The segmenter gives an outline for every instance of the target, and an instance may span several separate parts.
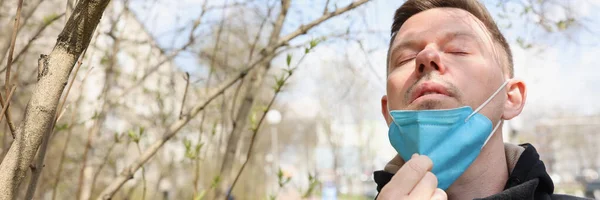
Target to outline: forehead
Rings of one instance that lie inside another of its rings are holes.
[[[416,14],[409,18],[401,27],[395,36],[393,44],[398,44],[398,41],[407,40],[413,40],[421,38],[434,38],[441,37],[448,34],[465,34],[482,39],[480,40],[491,42],[491,38],[486,29],[484,24],[474,16],[468,12],[464,10],[456,8],[434,8]]]

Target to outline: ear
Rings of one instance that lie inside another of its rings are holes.
[[[507,99],[504,105],[504,109],[503,118],[505,120],[509,120],[519,115],[522,111],[526,101],[527,92],[525,83],[521,80],[512,79],[507,85]]]
[[[384,95],[381,100],[381,110],[382,114],[385,119],[389,127],[389,125],[391,122],[392,121],[389,114],[388,107],[388,100],[387,95]]]

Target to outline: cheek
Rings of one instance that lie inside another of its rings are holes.
[[[387,84],[387,90],[388,100],[390,105],[395,105],[399,103],[397,102],[402,102],[408,86],[407,84],[408,82],[409,76],[408,74],[398,73],[390,73],[389,77],[388,75],[386,86]]]

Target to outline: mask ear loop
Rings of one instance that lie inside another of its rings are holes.
[[[482,148],[486,145],[493,135],[503,122],[502,120],[499,120],[498,124],[495,127],[489,135],[484,143],[481,148]]]
[[[495,97],[508,83],[509,81],[507,80],[490,96],[487,100],[471,113],[465,120],[466,123],[471,117],[477,113]]]

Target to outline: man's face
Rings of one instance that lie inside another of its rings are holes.
[[[502,83],[508,77],[504,77],[500,63],[502,50],[496,49],[492,39],[482,23],[475,17],[466,11],[453,8],[437,8],[421,12],[411,17],[402,25],[390,47],[390,51],[387,82],[387,96],[383,96],[382,103],[386,110],[406,110],[449,109],[464,106],[470,106],[474,109],[481,105]],[[499,120],[502,110],[502,105],[506,98],[506,93],[501,93],[480,112],[494,121]],[[384,110],[384,115],[389,114]]]

